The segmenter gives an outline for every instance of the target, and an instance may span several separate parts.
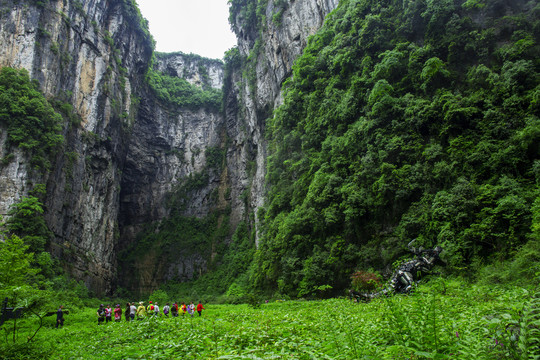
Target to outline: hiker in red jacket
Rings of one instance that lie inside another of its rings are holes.
[[[120,308],[120,304],[117,304],[115,309],[114,310],[115,322],[119,322],[121,321],[122,309]]]
[[[197,311],[200,317],[202,314],[202,310],[205,309],[200,301],[199,302],[197,306]]]

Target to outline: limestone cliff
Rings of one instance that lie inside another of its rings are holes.
[[[69,271],[78,278],[85,280],[90,287],[100,292],[109,290],[115,273],[115,245],[117,240],[119,200],[122,171],[130,130],[137,116],[138,93],[152,52],[152,40],[138,24],[137,10],[131,2],[116,0],[68,1],[36,1],[24,2],[3,0],[1,4],[2,18],[0,25],[0,65],[27,69],[32,77],[38,80],[44,95],[73,104],[75,112],[80,116],[80,125],[66,124],[64,132],[65,144],[51,171],[45,174],[35,174],[17,150],[7,148],[4,140],[1,145],[2,152],[14,151],[17,155],[10,163],[0,169],[2,184],[0,213],[5,214],[11,205],[27,194],[30,187],[38,183],[47,183],[46,220],[54,235],[51,247],[52,254],[63,259]]]
[[[154,67],[159,71],[167,75],[185,79],[191,84],[202,88],[209,87],[216,89],[221,89],[223,85],[223,65],[222,61],[215,59],[207,59],[195,54],[186,54],[178,52],[176,53],[156,53],[156,57]]]
[[[53,235],[50,251],[61,260],[70,274],[83,281],[98,294],[112,291],[115,286],[130,282],[132,289],[150,291],[167,279],[176,278],[186,280],[205,270],[217,244],[212,243],[207,252],[176,253],[168,260],[148,252],[140,256],[136,270],[129,267],[134,263],[125,262],[123,271],[118,274],[118,254],[137,245],[138,234],[151,223],[158,232],[161,225],[174,212],[186,217],[203,218],[218,211],[217,224],[228,222],[229,236],[240,221],[245,220],[254,227],[256,223],[256,209],[263,204],[266,147],[264,139],[265,121],[279,101],[281,83],[289,76],[294,59],[300,54],[309,36],[321,26],[327,13],[337,5],[337,0],[273,1],[267,1],[265,22],[260,33],[244,27],[240,16],[233,25],[237,32],[242,65],[232,69],[225,80],[222,62],[184,54],[153,54],[153,42],[133,0],[68,0],[30,1],[0,0],[0,65],[27,69],[47,97],[72,104],[79,121],[66,122],[63,133],[65,142],[50,171],[43,173],[33,171],[23,153],[7,144],[5,129],[0,128],[0,158],[13,153],[10,161],[0,166],[0,214],[4,215],[38,183],[47,184],[45,219]],[[170,78],[181,78],[201,89],[221,89],[225,81],[224,110],[199,104],[195,106],[181,106],[164,102],[147,84],[147,71],[152,63],[154,70]],[[180,188],[183,192],[181,209],[173,204]],[[199,184],[188,191],[185,185],[197,177]],[[217,161],[217,166],[210,168],[208,163]]]
[[[256,29],[248,28],[241,13],[235,15],[232,26],[237,35],[240,55],[244,60],[242,67],[233,72],[230,79],[230,90],[226,95],[226,108],[227,130],[234,146],[229,149],[228,163],[229,171],[233,175],[231,179],[233,192],[232,198],[234,218],[240,218],[245,209],[240,195],[244,190],[249,192],[248,210],[253,212],[257,224],[257,209],[263,205],[265,192],[266,144],[264,138],[265,121],[280,103],[281,85],[290,75],[294,61],[302,52],[307,43],[307,39],[321,27],[327,14],[337,7],[338,0],[270,1],[266,3],[265,15]]]
[[[132,257],[141,246],[137,242],[137,236],[149,226],[155,225],[158,232],[160,221],[171,218],[171,212],[179,213],[185,217],[203,218],[219,206],[212,194],[218,191],[222,178],[221,171],[207,169],[207,155],[210,149],[218,149],[224,146],[223,129],[223,117],[220,110],[201,106],[191,109],[161,101],[149,92],[141,100],[138,117],[130,135],[132,140],[128,145],[121,185],[119,222],[120,238],[116,251],[122,253],[119,286],[134,291],[150,292],[170,278],[192,279],[195,267],[206,269],[207,258],[199,253],[188,253],[178,252],[168,260],[164,244],[151,244],[151,251],[145,250]],[[184,79],[197,87],[222,89],[223,73],[222,62],[179,53],[175,54],[157,54],[153,68],[165,76]],[[200,176],[203,181],[197,188],[186,194],[185,206],[179,206],[171,200],[183,185],[193,177]]]
[[[239,46],[243,64],[237,68],[228,63],[229,72],[224,80],[223,70],[217,62],[183,54],[157,54],[154,68],[168,76],[184,78],[194,85],[205,87],[224,88],[224,114],[205,111],[194,112],[183,109],[168,110],[149,97],[142,101],[139,120],[135,126],[134,135],[138,140],[132,143],[128,155],[122,188],[120,223],[122,234],[120,244],[122,255],[121,286],[133,291],[150,292],[166,281],[173,279],[184,281],[207,270],[215,254],[213,249],[223,240],[215,240],[215,234],[206,234],[212,238],[210,248],[201,243],[194,252],[189,238],[182,240],[183,234],[149,236],[155,241],[152,245],[136,240],[151,223],[150,233],[169,233],[168,220],[176,210],[169,200],[193,175],[205,174],[204,184],[191,191],[181,212],[182,216],[204,219],[217,214],[219,227],[227,227],[222,221],[228,221],[229,237],[240,222],[245,221],[250,227],[256,227],[257,208],[263,204],[266,148],[264,137],[265,120],[279,101],[281,83],[289,76],[294,59],[300,55],[309,35],[315,32],[322,24],[326,15],[337,5],[337,1],[323,2],[306,1],[294,3],[282,9],[282,20],[280,26],[269,20],[259,42],[265,44],[263,51],[258,50],[253,61],[257,66],[246,70],[250,65],[244,59],[255,52],[250,36],[239,33]],[[222,149],[225,153],[225,168],[209,169],[205,157],[208,149]],[[276,9],[272,1],[265,7],[270,20]],[[256,80],[255,86],[249,79],[249,71]]]

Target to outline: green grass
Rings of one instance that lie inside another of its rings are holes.
[[[246,305],[207,305],[202,317],[154,318],[141,321],[114,323],[98,326],[94,308],[74,310],[67,316],[64,328],[54,329],[54,318],[47,318],[45,328],[40,331],[31,347],[21,347],[15,352],[4,346],[0,352],[12,357],[30,358],[39,356],[54,359],[302,359],[531,359],[538,355],[538,304],[533,291],[517,287],[510,288],[469,286],[457,281],[449,282],[440,281],[419,288],[414,295],[378,299],[367,304],[357,304],[345,299],[334,299],[319,301],[297,301],[271,302],[254,309]],[[24,334],[20,333],[19,338],[24,339]]]

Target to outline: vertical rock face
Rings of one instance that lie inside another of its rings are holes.
[[[223,126],[223,117],[220,110],[201,107],[190,109],[160,102],[149,92],[141,100],[137,121],[133,127],[127,151],[121,186],[119,222],[120,237],[116,252],[132,251],[137,248],[136,236],[148,226],[169,218],[171,214],[171,197],[188,177],[205,172],[208,177],[205,183],[189,196],[182,211],[182,216],[203,218],[216,206],[210,195],[220,186],[221,178],[220,173],[206,171],[208,149],[224,147],[222,130]],[[138,292],[151,292],[163,282],[172,278],[192,279],[195,268],[205,268],[206,259],[199,254],[178,253],[170,260],[161,255],[162,251],[152,251],[163,245],[157,244],[148,251],[143,251],[133,263],[127,263],[123,258],[121,271],[119,275],[119,286]],[[223,65],[221,61],[205,59],[195,55],[175,54],[156,54],[154,69],[169,77],[185,79],[195,87],[221,89],[223,80]]]
[[[169,76],[182,78],[186,80],[191,84],[196,86],[203,87],[207,86],[216,89],[221,89],[223,85],[223,64],[220,60],[212,59],[206,59],[194,54],[184,54],[180,52],[176,53],[156,53],[154,68],[163,73]]]
[[[136,231],[130,227],[159,220],[167,215],[166,199],[173,187],[189,175],[202,171],[206,163],[205,149],[220,146],[221,142],[220,128],[224,122],[220,111],[201,108],[194,110],[184,109],[159,103],[149,92],[141,98],[137,122],[133,126],[127,150],[122,185],[121,206],[122,204],[121,225],[126,234],[133,234],[125,237],[126,242],[131,242]],[[169,76],[183,78],[197,86],[207,86],[221,90],[223,79],[223,64],[218,60],[211,60],[179,53],[177,54],[158,54],[154,68]],[[186,215],[203,216],[208,212],[208,206],[204,205],[204,194],[199,198],[193,198]],[[211,179],[211,183],[219,180]]]
[[[310,0],[285,2],[284,6],[277,5],[278,1],[269,0],[266,9],[266,21],[260,42],[262,47],[258,54],[256,64],[256,94],[255,103],[258,108],[262,109],[270,104],[273,106],[279,96],[282,83],[290,74],[295,59],[301,54],[307,43],[307,38],[317,32],[324,22],[326,15],[338,6],[338,0]],[[244,28],[241,18],[237,17],[235,27],[238,31],[238,46],[242,55],[247,56],[253,51],[258,34],[248,33]]]
[[[9,189],[3,188],[0,213],[6,214],[9,207],[28,193],[30,183],[47,183],[46,220],[55,237],[50,248],[53,254],[65,260],[69,271],[99,293],[109,291],[115,272],[115,244],[118,232],[119,191],[129,129],[136,118],[135,98],[152,53],[152,44],[134,20],[127,15],[126,2],[118,0],[95,0],[77,2],[59,1],[37,2],[1,1],[2,19],[0,23],[0,65],[27,69],[33,79],[37,79],[45,96],[73,104],[76,113],[80,116],[80,124],[67,124],[64,132],[65,144],[49,174],[33,175],[24,156],[17,156],[6,166],[0,168],[0,178],[12,179],[11,183],[2,181]],[[2,152],[19,152],[15,149],[8,149],[3,141]]]
[[[263,205],[265,190],[266,146],[264,138],[265,121],[280,103],[281,85],[290,75],[294,61],[302,52],[307,43],[307,38],[321,27],[327,14],[337,7],[339,0],[310,0],[285,2],[285,5],[277,6],[277,1],[269,0],[266,9],[265,23],[258,25],[264,27],[262,38],[258,38],[258,31],[246,30],[242,17],[237,16],[233,25],[236,30],[240,54],[244,57],[255,56],[251,70],[254,82],[242,76],[242,69],[232,75],[231,90],[226,96],[226,108],[227,130],[234,146],[230,149],[228,162],[232,185],[233,217],[238,219],[245,210],[245,206],[240,200],[240,194],[247,189],[250,194],[248,207],[254,212],[255,222],[257,222],[257,209]]]
[[[252,81],[242,76],[244,69],[234,69],[228,81],[224,113],[218,110],[173,108],[158,101],[144,81],[152,57],[153,45],[131,0],[97,0],[28,2],[0,0],[0,65],[27,69],[47,97],[71,104],[81,122],[65,124],[65,143],[46,175],[32,172],[24,153],[8,145],[5,129],[0,129],[0,158],[13,153],[10,162],[0,165],[0,214],[6,215],[12,205],[28,194],[34,184],[47,184],[46,221],[54,235],[50,251],[62,260],[72,275],[83,280],[98,294],[110,292],[117,276],[117,253],[132,244],[145,224],[158,222],[170,215],[166,205],[172,191],[188,177],[201,172],[207,164],[207,150],[213,148],[226,150],[226,167],[218,172],[208,172],[207,184],[190,193],[183,211],[185,216],[205,217],[213,208],[229,206],[231,229],[263,204],[266,148],[264,137],[265,121],[279,102],[281,84],[290,75],[292,65],[306,44],[306,38],[321,26],[327,13],[337,6],[337,0],[297,0],[279,8],[270,0],[266,8],[266,22],[258,52],[253,51],[257,35],[243,30],[242,19],[235,19],[240,53],[244,57],[253,54]],[[168,76],[185,78],[192,85],[210,89],[222,89],[224,80],[222,63],[190,55],[178,54],[156,54],[154,68]],[[189,280],[197,269],[204,269],[206,260],[198,254],[178,255],[175,263],[163,264],[149,256],[143,264],[154,271],[140,275],[141,287],[150,290],[163,280],[175,277]],[[276,22],[274,16],[279,10],[282,14]]]

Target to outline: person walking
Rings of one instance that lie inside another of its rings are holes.
[[[187,312],[188,310],[188,312],[191,316],[192,318],[194,315],[195,310],[195,306],[192,301],[188,306]]]
[[[129,316],[131,321],[132,321],[136,318],[135,317],[137,311],[137,307],[136,309],[135,303],[131,303],[130,307],[128,308],[130,309]]]
[[[115,322],[120,322],[121,320],[122,311],[120,307],[120,304],[117,304],[114,310],[114,314]]]
[[[112,321],[112,307],[111,309],[110,305],[109,303],[105,309],[105,322],[107,323],[111,321]]]
[[[160,313],[159,311],[160,311],[157,301],[154,305],[154,315],[155,317],[159,317]]]
[[[167,304],[163,307],[163,312],[166,317],[168,317],[170,309],[169,303],[165,303]]]
[[[126,321],[130,321],[130,303],[128,302],[127,304],[126,302],[126,306],[124,312],[124,316]]]
[[[205,309],[200,301],[199,302],[197,306],[197,311],[200,317],[201,315],[202,317],[202,310]]]
[[[64,321],[63,309],[63,305],[60,305],[60,306],[57,312],[56,327],[56,328],[61,327],[63,327]]]
[[[138,306],[136,313],[138,321],[139,320],[143,320],[146,315],[146,310],[144,306],[144,304],[141,300],[141,302],[139,302],[139,308]]]
[[[153,301],[149,301],[149,305],[147,306],[146,311],[147,315],[151,316],[154,312],[154,306],[152,302]]]
[[[172,315],[173,317],[177,317],[178,315],[178,304],[179,303],[175,302],[172,307],[171,310]]]
[[[183,301],[181,306],[182,316],[185,316],[187,309],[187,307],[185,303]]]
[[[100,306],[97,311],[98,321],[98,325],[102,324],[105,320],[105,315],[106,317],[104,305],[102,304],[100,304]]]

